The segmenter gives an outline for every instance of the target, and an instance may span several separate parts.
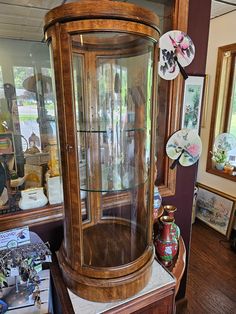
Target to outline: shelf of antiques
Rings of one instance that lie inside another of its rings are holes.
[[[15,145],[15,135],[11,132],[0,133],[0,222],[0,231],[27,225],[31,226],[40,224],[46,221],[49,222],[60,220],[63,218],[62,198],[62,193],[58,166],[59,162],[57,157],[53,157],[52,150],[57,151],[57,143],[47,145],[48,152],[39,152],[39,148],[32,146],[20,155],[17,151],[22,144],[19,140],[22,136],[17,136],[19,137]],[[51,165],[56,158],[57,168],[57,173],[55,173],[56,166]],[[54,148],[50,151],[49,147]],[[36,153],[31,152],[36,150]]]
[[[62,197],[60,179],[59,162],[57,154],[58,147],[57,142],[57,134],[55,122],[55,104],[53,95],[49,53],[47,45],[42,43],[17,41],[3,40],[1,44],[3,57],[7,57],[8,62],[2,71],[0,109],[0,231],[26,225],[36,225],[63,219]],[[18,63],[16,67],[14,51],[17,51]],[[27,55],[30,48],[30,59]]]
[[[65,214],[64,227],[64,240],[58,255],[58,259],[66,284],[72,291],[89,300],[103,302],[123,299],[135,294],[146,286],[151,274],[154,257],[154,249],[152,241],[152,216],[154,169],[154,155],[156,108],[155,104],[157,67],[157,45],[159,34],[157,16],[148,10],[132,4],[103,0],[97,8],[94,1],[84,1],[66,4],[49,11],[45,18],[45,35],[50,47],[54,66],[61,154]]]

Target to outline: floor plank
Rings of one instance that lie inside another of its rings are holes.
[[[192,229],[192,236],[190,254],[190,259],[186,295],[188,301],[186,310],[182,310],[180,314],[236,314],[236,255],[230,248],[230,244],[224,236],[199,221],[196,221]]]

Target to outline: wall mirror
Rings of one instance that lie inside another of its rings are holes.
[[[213,152],[215,140],[220,133],[229,133],[236,137],[236,43],[225,46],[223,46],[218,48],[218,56],[216,68],[216,74],[214,91],[213,106],[211,125],[210,131],[207,163],[207,167],[206,171],[213,174],[226,178],[233,181],[236,181],[236,146],[226,157],[226,163],[232,165],[231,170],[225,168],[221,170],[217,169],[213,161],[212,163],[212,155],[211,150]]]
[[[48,130],[53,128],[53,135],[56,135],[54,105],[53,95],[50,88],[50,93],[46,92],[48,85],[51,86],[51,71],[49,59],[49,49],[45,43],[7,39],[0,38],[0,144],[1,154],[0,163],[6,154],[11,161],[11,170],[16,170],[18,178],[25,178],[25,168],[35,169],[39,165],[32,164],[33,157],[40,157],[49,144],[56,142],[56,136],[49,138]],[[171,162],[165,153],[165,143],[172,133],[179,129],[179,118],[181,110],[182,88],[183,79],[180,75],[173,81],[165,81],[159,78],[157,93],[158,97],[157,101],[158,105],[156,147],[158,176],[156,182],[163,197],[175,195],[176,177],[176,169],[170,170]],[[6,197],[4,202],[0,203],[0,230],[12,228],[16,226],[33,225],[59,220],[63,218],[63,207],[60,201],[53,205],[49,203],[42,207],[21,211],[18,207],[10,205]],[[188,19],[188,0],[144,0],[139,4],[154,11],[160,17],[160,30],[162,34],[172,29],[180,29],[186,32]],[[40,154],[25,158],[25,152],[30,146],[30,140],[34,134],[38,137],[32,143],[39,143]],[[35,82],[29,79],[33,77],[46,79],[45,84],[41,84],[42,79],[32,88],[26,89],[24,84]],[[20,193],[25,187],[25,179],[21,186],[12,188],[15,196],[17,194],[16,205],[20,197]],[[40,177],[45,178],[44,171],[48,169],[43,167],[43,176],[40,169]],[[5,194],[12,195],[11,185]],[[1,126],[7,120],[8,130]],[[43,123],[50,124],[49,128],[43,127]],[[8,145],[14,141],[15,149],[12,149],[13,145]],[[133,2],[138,4],[139,0],[129,0]],[[5,110],[14,108],[17,110]],[[48,157],[48,151],[44,155]]]

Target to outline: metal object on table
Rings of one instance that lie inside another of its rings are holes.
[[[29,296],[33,293],[35,286],[36,285],[32,284],[27,285],[27,283],[19,285],[18,284],[17,290],[19,291],[16,291],[16,287],[14,286],[10,289],[8,293],[3,298],[3,299],[7,304],[9,308],[19,306],[29,300]]]

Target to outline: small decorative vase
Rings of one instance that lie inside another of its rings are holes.
[[[171,233],[171,227],[174,221],[174,217],[165,216],[161,216],[160,220],[163,225],[163,226],[160,233],[156,238],[155,243],[156,252],[158,257],[163,264],[167,267],[171,266],[174,258],[177,253],[178,249],[178,240]]]
[[[224,172],[230,175],[232,175],[234,168],[235,167],[230,164],[225,164],[224,167]]]
[[[220,171],[224,170],[224,167],[225,163],[215,163],[215,168],[218,170],[222,170]]]
[[[166,205],[164,206],[164,210],[166,214],[166,215],[172,218],[174,218],[174,214],[177,210],[177,207],[173,205]],[[177,239],[178,240],[180,236],[180,228],[173,222],[172,226],[171,227],[171,232],[172,236],[176,237]]]

